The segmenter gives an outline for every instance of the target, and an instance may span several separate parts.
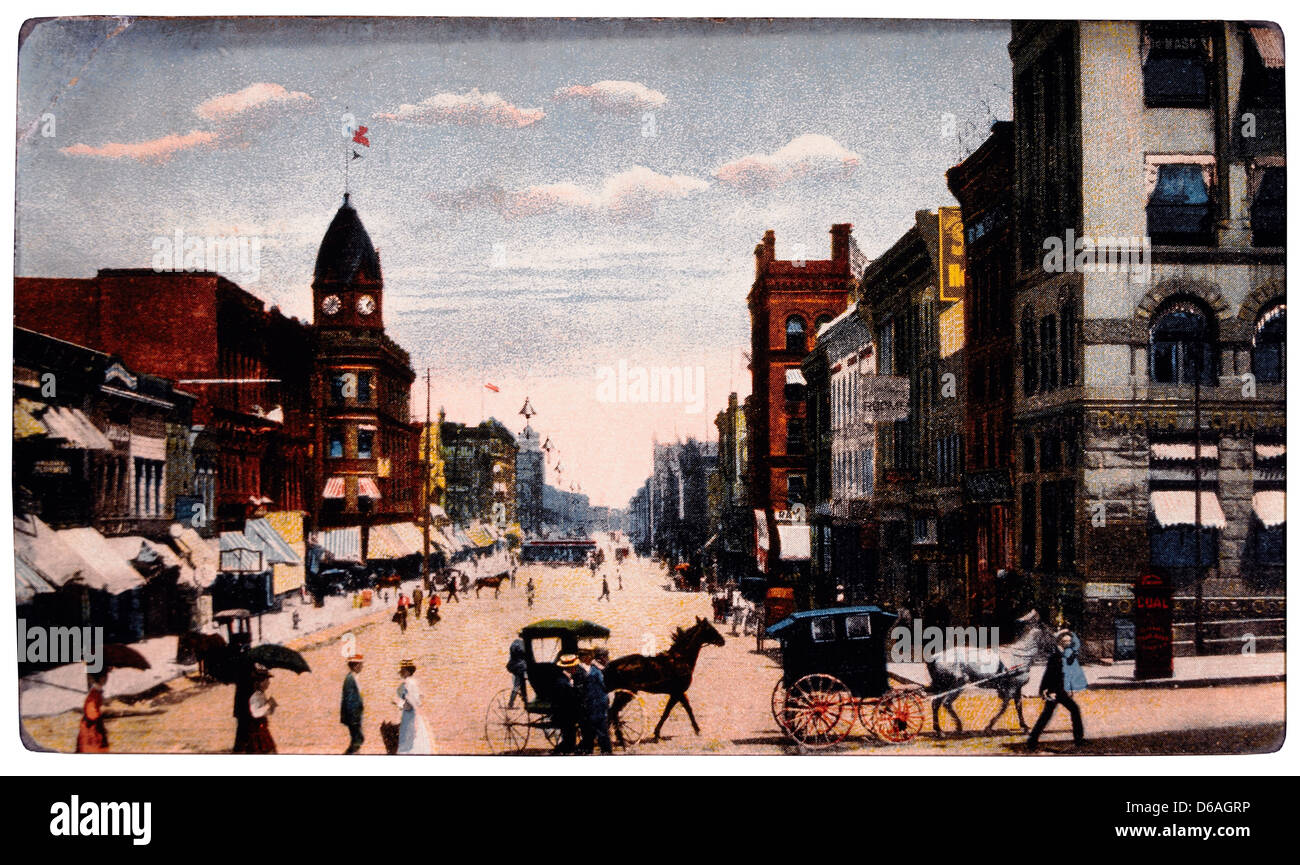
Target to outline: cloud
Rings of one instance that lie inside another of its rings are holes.
[[[511,128],[520,128],[532,125],[544,117],[546,113],[541,109],[524,109],[511,104],[495,92],[482,93],[476,87],[465,94],[439,93],[416,104],[402,104],[395,112],[378,114],[379,118],[398,122],[417,124],[452,123],[469,126],[497,126]]]
[[[212,121],[226,120],[251,110],[288,103],[310,101],[311,97],[304,92],[290,91],[281,85],[267,82],[259,82],[232,93],[220,94],[202,102],[194,108],[195,113],[205,119]]]
[[[828,136],[819,134],[805,134],[795,138],[772,154],[756,153],[727,162],[714,171],[714,175],[722,183],[749,189],[773,188],[800,177],[813,176],[833,177],[837,175],[845,178],[854,172],[863,161],[861,155],[847,149]]]
[[[667,101],[665,94],[638,82],[605,80],[589,85],[576,85],[556,90],[553,98],[557,101],[585,101],[593,110],[611,113],[628,113],[662,107]]]
[[[139,161],[166,162],[174,153],[213,143],[217,138],[216,133],[200,130],[192,130],[184,135],[172,134],[153,139],[132,143],[110,142],[97,146],[91,146],[84,143],[77,143],[61,149],[62,153],[71,156],[85,156],[110,159],[130,158]]]
[[[453,210],[464,210],[482,207],[493,210],[506,217],[515,218],[565,212],[609,213],[622,217],[629,216],[654,209],[663,202],[680,199],[708,188],[709,182],[684,175],[663,175],[641,165],[606,178],[599,187],[587,187],[571,182],[532,185],[518,190],[507,190],[494,183],[484,183],[456,192],[435,192],[430,197],[435,203]]]

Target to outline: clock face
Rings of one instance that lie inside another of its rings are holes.
[[[340,298],[336,295],[329,295],[322,302],[322,310],[328,315],[335,315],[341,310],[342,304]]]
[[[363,295],[358,299],[356,304],[358,312],[363,315],[371,315],[376,309],[376,302],[374,296],[368,295]]]

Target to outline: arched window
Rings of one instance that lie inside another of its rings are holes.
[[[1061,307],[1060,318],[1060,331],[1061,385],[1070,386],[1078,384],[1078,379],[1077,342],[1079,338],[1077,312],[1073,301],[1068,301]]]
[[[1211,318],[1199,304],[1188,300],[1177,300],[1167,305],[1154,319],[1150,333],[1150,374],[1152,382],[1166,384],[1192,384],[1198,381],[1203,385],[1213,384],[1217,376]]]
[[[1036,352],[1036,330],[1030,307],[1026,306],[1022,315],[1021,330],[1021,360],[1023,383],[1023,391],[1025,395],[1030,395],[1036,392],[1038,385],[1038,372]]]
[[[1259,318],[1255,329],[1252,362],[1252,370],[1258,382],[1271,383],[1280,383],[1285,381],[1286,323],[1286,314],[1285,303],[1273,305]]]
[[[800,316],[796,315],[788,318],[786,322],[786,350],[800,354],[807,354],[808,344],[805,320]]]

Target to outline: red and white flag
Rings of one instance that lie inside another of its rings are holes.
[[[485,383],[484,386],[487,389],[495,393],[499,393],[500,388],[494,384],[489,383]]]

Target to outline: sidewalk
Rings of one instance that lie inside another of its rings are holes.
[[[1285,682],[1285,652],[1270,652],[1251,655],[1227,655],[1174,658],[1174,676],[1168,679],[1138,680],[1134,678],[1134,662],[1127,661],[1106,665],[1085,663],[1084,670],[1090,690],[1185,688]],[[921,684],[929,683],[928,672],[924,663],[890,663],[889,671]],[[1026,693],[1035,693],[1045,668],[1038,665],[1031,668]]]
[[[265,643],[287,643],[347,622],[363,618],[385,609],[396,610],[397,590],[389,589],[389,603],[380,603],[375,592],[375,603],[368,607],[353,608],[350,595],[326,597],[324,607],[317,608],[310,602],[303,603],[297,596],[285,601],[282,612],[264,614],[260,617],[254,616],[250,622],[254,645]],[[21,717],[48,716],[81,709],[86,693],[85,664],[75,663],[50,669],[24,677],[19,682],[19,706]],[[183,675],[197,666],[176,664],[177,636],[169,635],[131,644],[152,664],[149,670],[115,669],[110,676],[105,695],[109,699],[137,695]],[[403,583],[401,589],[409,594],[422,581],[415,579]],[[211,623],[203,632],[226,634]],[[294,630],[292,620],[295,611],[300,617],[298,628]]]

